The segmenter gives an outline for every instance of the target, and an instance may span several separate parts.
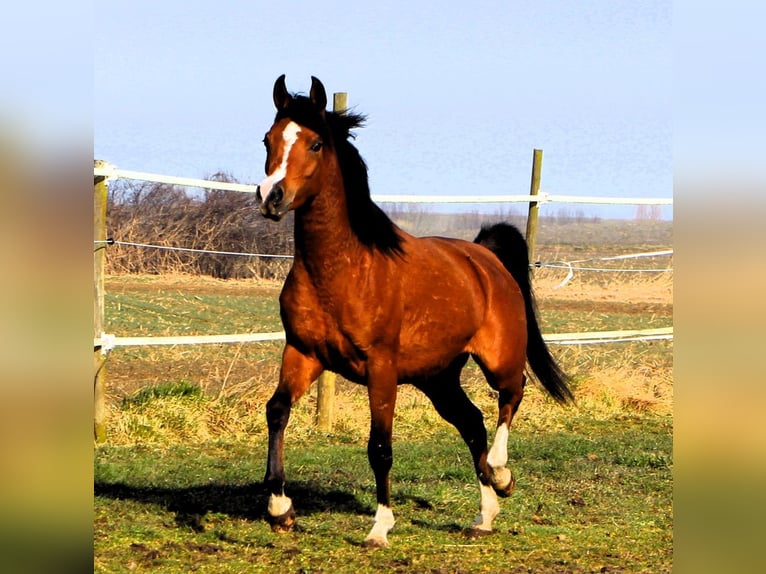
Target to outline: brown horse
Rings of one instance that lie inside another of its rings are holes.
[[[367,546],[388,545],[387,534],[394,524],[389,488],[389,474],[392,464],[392,424],[398,384],[411,383],[425,393],[441,416],[456,427],[470,449],[481,492],[480,512],[468,533],[488,534],[499,508],[496,494],[507,497],[515,486],[513,475],[506,466],[508,429],[524,393],[526,361],[549,394],[563,404],[573,399],[565,377],[548,351],[539,331],[529,277],[526,241],[516,229],[506,223],[483,229],[474,243],[441,237],[416,238],[399,229],[370,198],[366,165],[349,139],[365,118],[357,114],[326,112],[327,97],[323,84],[313,77],[309,97],[287,93],[283,74],[275,83],[273,97],[277,111],[275,121],[265,137],[267,175],[259,186],[262,215],[278,221],[290,210],[295,210],[295,258],[279,299],[286,338],[279,383],[267,406],[269,437],[266,485],[270,493],[268,512],[273,531],[290,531],[296,519],[291,499],[284,494],[283,437],[292,407],[324,369],[367,386],[371,416],[368,456],[376,481],[378,505],[372,529],[365,540]],[[460,372],[470,356],[479,364],[490,386],[498,392],[499,416],[493,447],[487,451],[487,433],[481,412],[468,398],[460,386]]]

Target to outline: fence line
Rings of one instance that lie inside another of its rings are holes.
[[[102,353],[106,354],[116,347],[137,346],[156,346],[202,344],[218,344],[277,341],[286,339],[284,331],[280,332],[212,335],[121,337],[106,333],[102,333],[101,338],[94,338],[94,347],[100,347]],[[579,345],[623,342],[660,340],[673,338],[673,327],[651,329],[595,332],[586,332],[559,334],[543,334],[543,339],[548,343],[563,345]]]
[[[593,332],[561,334],[544,334],[543,339],[547,342],[552,344],[567,345],[580,345],[619,342],[644,341],[671,339],[673,338],[673,327],[651,329]]]
[[[540,204],[550,202],[607,204],[658,205],[673,205],[673,198],[617,198],[555,195],[541,192],[527,195],[412,195],[406,194],[372,195],[373,200],[384,203],[485,203],[536,202]],[[200,344],[271,341],[284,339],[284,332],[218,335],[153,337],[123,337],[102,333],[101,338],[94,339],[94,347],[106,352],[117,346]],[[94,164],[94,177],[110,179],[121,178],[192,187],[252,193],[258,190],[258,185],[224,182],[120,169],[106,162],[99,161]],[[668,329],[636,331],[619,331],[544,335],[545,340],[555,344],[591,344],[622,341],[652,340],[672,338],[673,329]],[[632,270],[576,267],[572,264],[590,261],[603,261],[666,255],[672,255],[672,250],[660,251],[580,260],[568,262],[534,263],[533,267],[559,268],[568,270],[568,275],[557,287],[563,287],[572,279],[574,270],[621,272],[667,272],[673,269]],[[132,246],[146,248],[224,255],[281,258],[290,258],[294,256],[206,250],[118,241],[112,239],[96,240],[95,244]]]
[[[635,273],[648,272],[655,273],[672,272],[673,268],[649,269],[622,269],[591,267],[584,267],[574,266],[566,262],[560,262],[556,263],[540,263],[530,264],[530,267],[556,269],[566,269],[572,271],[610,272],[615,273]]]
[[[671,255],[673,254],[673,249],[669,249],[665,250],[650,252],[644,252],[636,254],[632,254],[585,259],[573,261],[570,263],[578,263],[597,260],[601,261],[618,260],[639,257],[651,257]]]
[[[96,297],[94,303],[94,333],[101,333],[94,341],[96,375],[94,379],[95,402],[94,417],[94,435],[97,442],[105,441],[105,392],[104,361],[108,352],[118,346],[235,343],[284,340],[284,332],[167,337],[120,337],[103,332],[103,278],[105,247],[111,244],[131,245],[139,247],[197,252],[201,250],[113,241],[105,235],[106,203],[106,184],[109,179],[120,178],[207,189],[252,193],[258,190],[257,185],[205,180],[118,169],[107,162],[97,159],[94,163],[94,240],[96,245],[94,263],[95,287]],[[552,202],[624,205],[673,205],[673,198],[618,198],[554,195],[541,191],[533,184],[529,195],[432,195],[426,196],[398,194],[384,195],[372,194],[372,200],[382,203],[456,203],[477,204],[522,202],[530,205],[528,224],[539,205]],[[673,339],[673,327],[659,329],[543,335],[544,339],[552,344],[571,345],[584,345],[619,342]],[[207,253],[244,256],[281,257],[285,256],[216,251]],[[542,150],[535,150],[533,173],[539,170]],[[534,231],[530,240],[530,230],[528,225],[527,233],[531,259],[533,260]],[[561,287],[571,279],[573,272],[572,262],[566,263],[569,273]],[[331,379],[327,384],[329,391],[323,394],[333,394],[334,383]],[[318,402],[322,402],[322,383],[320,379]],[[323,414],[318,409],[317,418],[318,424]],[[618,256],[601,260],[625,258],[629,256]],[[324,418],[330,420],[325,412]]]
[[[268,258],[278,258],[293,259],[294,255],[270,254],[236,252],[209,250],[168,246],[164,246],[131,242],[120,241],[112,239],[94,242],[97,244],[131,246],[145,248],[150,248],[163,250],[187,252],[219,255],[257,257]]]
[[[537,262],[530,263],[530,267],[591,271],[618,272],[671,272],[672,268],[654,269],[623,269],[580,267],[573,266],[573,264],[594,261],[624,260],[634,258],[664,256],[673,254],[673,250],[662,250],[664,251],[649,252],[607,257],[578,260],[569,262],[563,261],[556,261],[548,263]],[[254,257],[293,259],[294,255],[253,253],[210,250],[129,242],[110,239],[94,241],[95,245],[117,245],[173,251],[218,255]]]
[[[222,182],[202,179],[163,175],[154,173],[136,171],[119,169],[109,164],[104,165],[99,165],[94,167],[94,176],[101,176],[110,179],[129,179],[189,187],[254,193],[258,190],[258,185],[245,184],[229,182]]]
[[[521,202],[525,203],[534,202],[540,204],[557,202],[568,203],[626,205],[673,205],[673,198],[615,198],[591,196],[575,196],[552,194],[541,191],[535,195],[414,195],[396,194],[372,195],[373,200],[380,202],[406,203],[506,203]]]
[[[571,203],[625,205],[673,205],[673,198],[616,198],[589,196],[572,196],[552,194],[540,191],[539,194],[505,195],[423,195],[401,194],[372,194],[372,199],[377,202],[386,203],[502,203],[535,202],[539,204],[556,202]],[[223,182],[120,169],[109,164],[94,167],[94,176],[128,179],[198,188],[256,193],[258,185]]]
[[[573,279],[575,270],[581,271],[604,272],[653,272],[657,273],[666,272],[672,272],[672,268],[656,269],[618,269],[587,267],[576,266],[573,264],[583,263],[591,261],[608,261],[625,260],[631,258],[651,257],[673,255],[673,249],[659,251],[595,258],[591,258],[567,262],[565,261],[550,263],[534,263],[535,267],[559,269],[567,269],[568,273],[561,283],[554,288],[558,289],[564,287]]]
[[[285,331],[278,332],[235,334],[205,335],[173,336],[138,336],[122,337],[102,332],[101,338],[94,338],[94,346],[100,347],[104,355],[116,347],[135,346],[155,346],[187,344],[218,344],[277,341],[285,339]]]

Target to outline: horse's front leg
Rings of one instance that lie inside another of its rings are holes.
[[[286,532],[291,530],[295,521],[295,514],[291,499],[284,494],[285,475],[284,471],[283,446],[284,432],[288,422],[292,406],[305,392],[313,381],[318,377],[322,370],[321,364],[315,359],[304,355],[288,344],[284,350],[278,387],[267,404],[266,411],[269,438],[267,467],[264,483],[270,494],[268,506],[268,517],[272,530],[276,532]]]
[[[387,534],[394,525],[394,518],[391,506],[389,476],[393,461],[392,448],[392,428],[397,389],[397,377],[395,361],[380,361],[370,364],[368,382],[368,395],[371,412],[371,425],[368,446],[368,458],[376,480],[377,507],[373,527],[363,543],[368,547],[388,546]]]

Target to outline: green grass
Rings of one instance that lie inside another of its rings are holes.
[[[473,541],[461,531],[470,524],[478,511],[478,490],[467,450],[454,431],[445,428],[425,441],[416,436],[395,443],[392,493],[397,524],[389,537],[392,547],[371,552],[359,546],[373,522],[374,486],[363,444],[346,445],[317,433],[286,443],[287,491],[292,496],[299,516],[297,531],[284,535],[272,534],[264,519],[267,498],[260,484],[266,459],[263,441],[197,445],[101,447],[96,450],[95,547],[97,573],[158,569],[164,572],[367,572],[390,571],[437,572],[589,572],[593,571],[662,572],[671,570],[672,528],[672,430],[667,417],[626,416],[607,422],[576,415],[565,432],[513,432],[509,447],[510,461],[518,479],[516,493],[502,501],[493,536]]]
[[[631,313],[615,311],[606,312],[596,309],[583,311],[573,316],[571,308],[559,309],[549,304],[545,307],[544,316],[541,321],[541,329],[546,333],[591,332],[672,327],[672,316],[668,316],[667,312],[650,311],[644,314]]]
[[[208,279],[184,277],[131,277],[109,277],[106,290],[106,331],[120,336],[216,334],[281,331],[278,300],[280,283],[261,284],[252,281],[226,282]],[[112,351],[109,366],[112,391],[122,395],[132,393],[145,386],[168,382],[195,381],[208,391],[266,380],[271,384],[276,376],[275,368],[281,355],[282,342],[244,345],[219,345],[176,347],[119,347]],[[539,298],[541,326],[544,333],[584,332],[655,328],[672,326],[672,304],[660,302],[641,303],[641,291],[620,302],[593,302],[584,297],[554,298],[567,296],[565,289]],[[565,365],[580,365],[585,370],[599,369],[640,368],[645,363],[670,367],[673,355],[667,352],[667,346],[623,343],[617,346],[589,347],[585,353],[566,347],[552,347]],[[616,284],[608,289],[612,292],[623,292],[626,285]],[[544,281],[557,283],[560,277],[541,275]],[[583,289],[579,284],[571,288]],[[649,283],[648,289],[657,289]]]
[[[108,444],[95,447],[94,550],[96,572],[483,572],[668,572],[672,569],[673,529],[672,482],[672,341],[550,348],[573,378],[578,405],[566,410],[551,403],[536,384],[530,384],[509,438],[509,463],[518,481],[512,498],[502,500],[494,535],[473,541],[462,534],[478,513],[478,488],[467,448],[421,393],[406,385],[399,390],[394,431],[392,489],[396,526],[390,534],[391,547],[371,552],[361,547],[375,508],[374,481],[365,456],[369,415],[365,389],[338,378],[334,433],[322,434],[314,429],[315,389],[296,403],[286,435],[287,490],[298,512],[298,529],[286,535],[273,535],[264,519],[267,499],[261,484],[266,462],[265,404],[277,380],[282,343],[122,348],[112,350],[106,365],[109,384]],[[120,335],[204,334],[278,330],[278,285],[185,278],[112,277],[107,280],[107,331]],[[562,291],[549,286],[540,300],[543,332],[571,332],[672,326],[672,303],[665,286],[649,282],[645,285],[595,285],[591,300],[587,285],[574,283]],[[493,426],[497,396],[486,384],[477,366],[470,361],[463,373],[463,387]],[[604,299],[607,291],[620,292],[619,298]]]
[[[137,290],[116,289],[121,283],[116,279],[112,279],[113,284],[108,286],[105,301],[106,331],[124,336],[155,335],[178,335],[258,332],[263,331],[278,331],[282,329],[279,315],[278,288],[255,293],[243,287],[239,292],[228,292],[224,294],[205,293],[189,294],[182,288],[173,289],[160,287]],[[626,329],[641,329],[672,326],[672,309],[667,304],[637,304],[627,301],[623,304],[595,305],[587,301],[569,301],[546,299],[540,302],[542,327],[544,332],[599,331]]]
[[[246,290],[238,294],[229,293],[221,295],[208,293],[198,294],[189,294],[179,290],[154,290],[118,292],[106,291],[105,304],[106,330],[123,336],[164,335],[184,335],[219,334],[224,327],[224,333],[268,332],[281,330],[277,292],[273,292],[270,297],[255,296]]]
[[[128,407],[147,404],[153,400],[166,397],[201,397],[203,392],[200,386],[194,383],[187,381],[183,381],[179,383],[163,383],[153,386],[145,387],[141,389],[133,395],[123,399],[123,408]]]

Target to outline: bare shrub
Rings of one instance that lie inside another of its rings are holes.
[[[254,194],[217,190],[206,190],[200,195],[192,195],[183,188],[165,184],[118,180],[110,186],[108,209],[108,235],[119,242],[206,251],[202,253],[178,250],[117,244],[110,247],[107,258],[107,272],[113,274],[151,274],[182,273],[201,274],[223,279],[256,277],[261,278],[283,277],[289,267],[285,260],[253,256],[232,256],[214,252],[228,252],[273,255],[292,254],[292,226],[288,220],[281,225],[270,224],[260,216]],[[212,181],[237,182],[230,174],[217,173],[207,178]]]

